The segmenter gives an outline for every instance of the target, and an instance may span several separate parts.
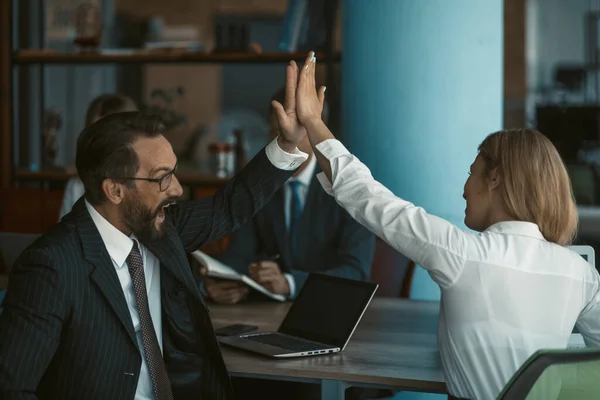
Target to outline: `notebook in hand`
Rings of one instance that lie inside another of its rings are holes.
[[[286,296],[279,294],[274,294],[248,276],[239,272],[215,259],[196,249],[191,255],[199,262],[206,267],[208,276],[219,279],[223,279],[242,282],[251,288],[267,296],[272,299],[282,302],[286,300]]]

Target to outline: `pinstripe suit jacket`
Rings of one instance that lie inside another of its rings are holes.
[[[11,272],[8,289],[4,302],[4,311],[0,316],[0,399],[134,399],[141,364],[141,357],[127,305],[114,266],[81,198],[71,213],[33,244],[20,256]],[[185,254],[202,245],[230,233],[252,217],[293,172],[280,170],[272,165],[263,150],[214,197],[183,203],[170,207],[164,226],[167,234],[159,241],[142,243],[161,261],[161,298],[163,313],[163,354],[176,399],[231,399],[233,395],[229,377],[215,338],[208,312],[196,285]]]

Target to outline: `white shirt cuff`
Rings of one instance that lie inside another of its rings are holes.
[[[337,139],[327,139],[317,145],[316,148],[331,164],[331,161],[340,156],[350,154],[343,144]],[[333,195],[332,185],[331,183],[323,172],[322,172],[317,175],[317,179],[318,179],[321,185],[327,194]]]
[[[290,290],[290,292],[288,296],[289,298],[293,298],[295,294],[295,281],[294,276],[288,273],[285,273],[284,276],[288,282]]]
[[[284,170],[293,170],[297,168],[308,159],[308,154],[305,153],[295,148],[293,153],[289,153],[281,149],[277,142],[277,138],[276,138],[268,144],[265,149],[268,159],[276,168]]]

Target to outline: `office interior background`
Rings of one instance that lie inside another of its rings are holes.
[[[479,144],[487,134],[507,127],[537,128],[556,144],[570,172],[580,214],[579,242],[593,246],[600,254],[600,2],[585,0],[421,0],[323,0],[325,13],[310,14],[310,0],[302,20],[289,11],[294,0],[1,0],[0,13],[0,232],[40,233],[49,229],[57,220],[66,181],[75,174],[75,148],[89,102],[101,93],[118,92],[131,96],[143,109],[161,113],[168,127],[167,135],[179,159],[179,174],[187,199],[212,195],[246,161],[268,142],[268,113],[271,96],[284,84],[285,66],[290,59],[303,60],[307,50],[317,50],[319,83],[328,86],[329,124],[335,134],[391,191],[464,228],[462,189]],[[381,284],[378,296],[439,300],[439,290],[424,272],[378,240],[371,278]],[[226,240],[206,246],[208,254],[216,254],[226,246]],[[431,395],[400,393],[396,398],[424,398]]]

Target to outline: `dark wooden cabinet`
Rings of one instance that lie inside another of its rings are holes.
[[[63,195],[63,190],[48,190],[28,188],[7,188],[0,191],[0,209],[2,213],[0,221],[0,226],[1,230],[6,232],[27,233],[40,233],[44,232],[57,222]]]

